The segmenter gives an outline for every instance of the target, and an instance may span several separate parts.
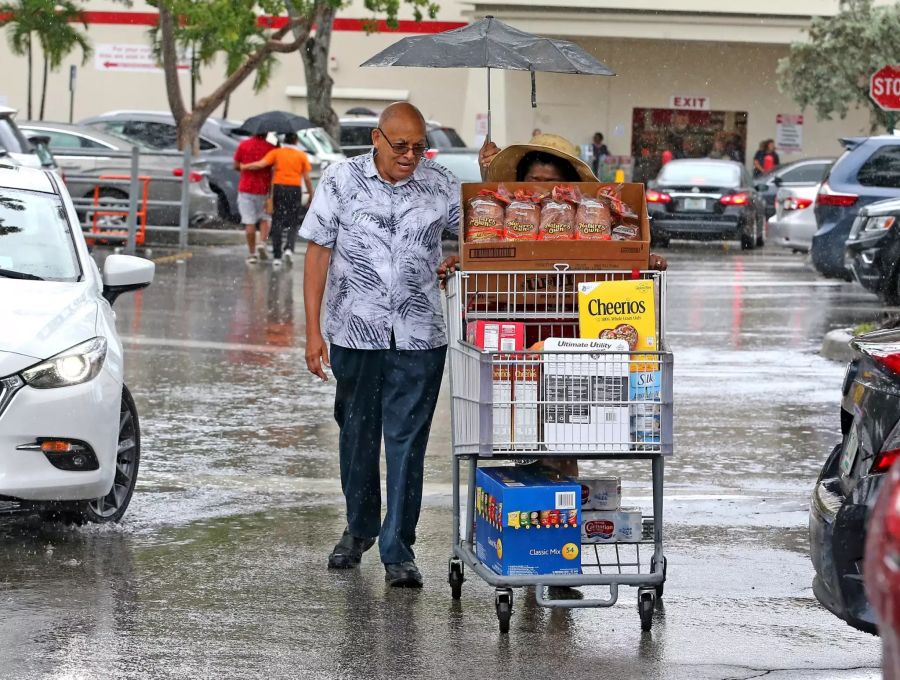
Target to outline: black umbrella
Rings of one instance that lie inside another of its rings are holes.
[[[245,120],[241,126],[235,132],[242,132],[252,135],[271,132],[280,134],[284,134],[307,128],[316,127],[309,119],[292,113],[281,111],[271,111],[253,116]]]
[[[435,34],[415,36],[404,38],[363,63],[362,66],[409,66],[443,68],[488,68],[488,137],[490,137],[490,68],[530,71],[532,80],[532,107],[536,106],[535,71],[578,74],[614,76],[614,72],[574,43],[562,40],[554,40],[519,30],[489,16],[465,27]]]

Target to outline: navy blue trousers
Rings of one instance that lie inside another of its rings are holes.
[[[351,534],[363,538],[378,537],[381,560],[386,564],[414,560],[413,544],[421,505],[425,451],[442,378],[447,347],[428,350],[397,350],[393,339],[389,350],[360,350],[331,345],[331,367],[337,383],[334,414],[340,429],[339,447],[342,488],[345,496],[348,527]],[[385,447],[387,500],[385,518],[381,519],[380,459],[382,435]]]

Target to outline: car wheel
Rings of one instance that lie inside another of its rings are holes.
[[[117,211],[121,210],[123,213],[127,213],[129,207],[125,204],[114,204],[103,207],[103,203],[102,199],[128,200],[128,194],[121,190],[114,188],[106,187],[102,187],[99,192],[101,206],[100,210]],[[100,229],[125,229],[127,225],[127,215],[102,215],[97,218],[97,224]],[[93,208],[87,208],[87,226],[93,226],[93,222],[92,218]],[[93,201],[94,196],[93,191],[85,197]]]
[[[119,416],[119,427],[117,441],[116,469],[112,489],[104,496],[90,501],[57,503],[50,504],[45,513],[51,519],[79,524],[90,523],[108,523],[120,521],[128,508],[136,483],[140,459],[140,428],[137,410],[133,399],[127,387],[123,385]]]
[[[755,233],[746,234],[746,224],[745,227],[741,230],[741,234],[740,238],[742,250],[751,250],[755,247],[756,243],[756,237]]]
[[[227,198],[224,192],[217,185],[211,185],[210,188],[216,194],[217,200],[217,211],[219,219],[225,222],[231,221],[231,214]]]
[[[764,217],[759,220],[759,226],[757,235],[755,243],[756,247],[763,247],[765,243],[766,221]]]

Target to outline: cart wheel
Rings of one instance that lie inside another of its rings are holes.
[[[650,631],[652,627],[652,617],[654,609],[654,593],[642,591],[639,594],[638,608],[641,622],[641,629],[646,632]]]
[[[461,599],[462,585],[465,580],[463,563],[457,559],[451,559],[449,562],[449,570],[448,579],[451,589],[452,599],[457,600]]]
[[[664,586],[666,578],[667,572],[667,560],[664,555],[662,562],[663,582],[656,586],[655,587],[656,596],[661,599],[663,595],[664,591]],[[656,566],[655,558],[651,558],[651,572],[655,570],[655,564]]]
[[[506,634],[509,632],[512,610],[513,598],[511,590],[505,590],[497,589],[495,596],[495,601],[496,609],[499,625],[499,630],[501,634]]]

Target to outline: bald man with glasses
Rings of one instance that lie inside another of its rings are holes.
[[[425,119],[415,106],[400,102],[386,107],[372,133],[373,151],[326,168],[299,234],[308,241],[304,278],[306,325],[306,360],[309,371],[326,381],[325,367],[330,366],[337,382],[334,413],[338,424],[341,477],[348,524],[327,562],[330,569],[358,567],[363,553],[377,541],[389,586],[422,587],[422,577],[414,561],[413,543],[421,505],[425,451],[443,372],[447,340],[436,271],[441,259],[441,240],[444,229],[458,234],[460,197],[458,180],[443,167],[423,157],[427,148]],[[380,452],[383,436],[387,476],[386,514],[381,519]]]

